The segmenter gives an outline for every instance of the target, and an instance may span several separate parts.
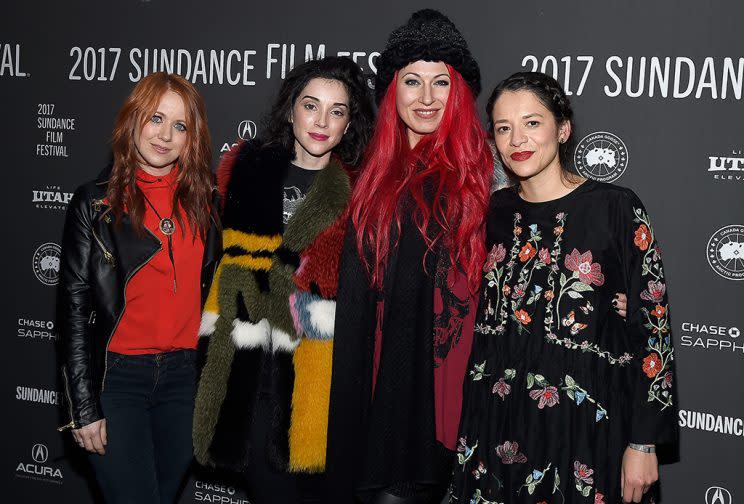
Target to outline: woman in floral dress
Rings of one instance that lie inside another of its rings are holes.
[[[567,171],[572,112],[567,98],[557,82],[544,74],[518,73],[500,83],[487,103],[500,158],[520,182],[516,187],[498,191],[491,197],[486,245],[490,252],[484,268],[483,294],[477,316],[474,345],[466,384],[459,448],[451,501],[473,504],[531,503],[535,504],[653,502],[658,474],[656,446],[677,444],[673,356],[664,269],[649,216],[638,197],[628,189],[582,178]],[[627,322],[611,311],[614,292],[628,292]]]

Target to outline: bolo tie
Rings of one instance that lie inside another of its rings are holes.
[[[167,237],[168,255],[173,268],[174,277],[173,278],[173,288],[175,294],[177,289],[176,274],[176,268],[174,258],[172,242],[172,236],[175,230],[175,223],[171,217],[162,217],[146,195],[145,195],[144,191],[141,191],[146,202],[153,211],[159,220],[158,227],[161,232]]]

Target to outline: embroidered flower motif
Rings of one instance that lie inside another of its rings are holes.
[[[518,235],[517,236],[521,235],[522,231],[522,228],[519,226],[515,226],[513,231],[514,235]]]
[[[574,475],[576,479],[588,484],[593,484],[593,479],[592,475],[594,471],[585,464],[582,464],[578,461],[574,461]]]
[[[650,313],[658,318],[662,318],[664,315],[666,311],[666,309],[660,305],[657,304],[655,308]]]
[[[565,212],[560,212],[554,217],[559,221],[565,219],[566,215]]]
[[[520,283],[521,284],[516,284],[512,293],[512,298],[515,299],[519,299],[525,296],[525,285]]]
[[[564,227],[562,226],[556,226],[553,231],[554,235],[559,236],[561,236],[562,235],[564,231]]]
[[[492,392],[498,395],[503,400],[505,396],[509,395],[511,391],[511,386],[503,379],[505,378],[501,378],[494,384]]]
[[[481,475],[487,473],[487,470],[483,462],[479,461],[478,467],[471,472],[476,480],[480,479]]]
[[[534,246],[530,243],[526,243],[522,248],[518,256],[521,262],[526,262],[536,255],[537,252]]]
[[[666,287],[664,283],[660,281],[650,280],[647,284],[648,288],[642,291],[640,295],[641,299],[651,302],[658,303],[662,301],[666,291]]]
[[[639,249],[643,251],[647,250],[651,241],[651,234],[648,228],[645,224],[640,224],[640,226],[636,229],[635,233],[634,242]]]
[[[546,290],[543,295],[545,298],[545,299],[549,301],[553,299],[554,297],[554,291],[552,290]]]
[[[530,390],[529,395],[533,400],[538,400],[538,409],[544,409],[545,406],[552,407],[559,403],[559,397],[557,389],[555,386],[548,386],[541,389]]]
[[[654,378],[661,370],[661,361],[659,355],[655,352],[650,354],[646,357],[643,360],[642,368],[645,374],[650,378]]]
[[[587,285],[595,285],[600,286],[604,284],[604,276],[601,271],[601,264],[592,261],[592,252],[588,251],[582,254],[575,248],[570,254],[566,255],[565,262],[565,267],[571,271],[578,272],[578,277],[581,282]]]
[[[673,375],[671,371],[667,371],[663,377],[662,384],[662,388],[665,389],[669,388],[671,390],[672,386]]]
[[[529,324],[531,322],[531,318],[528,313],[524,310],[520,309],[515,312],[515,316],[519,322],[525,325]]]
[[[538,256],[541,262],[546,265],[549,265],[551,261],[550,252],[547,248],[541,248],[539,252]]]
[[[522,453],[519,452],[519,444],[515,441],[505,441],[503,444],[496,447],[496,454],[500,457],[503,464],[524,463],[527,461],[527,457]]]
[[[508,296],[511,291],[511,289],[509,285],[508,284],[504,284],[502,290],[504,296]]]
[[[494,266],[504,260],[506,255],[506,251],[504,245],[500,243],[498,245],[494,245],[489,253],[485,264],[483,268],[483,272],[487,272],[494,268]]]
[[[605,504],[604,497],[604,495],[598,491],[595,491],[595,493],[594,504]]]

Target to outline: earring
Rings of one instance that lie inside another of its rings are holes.
[[[560,144],[564,144],[566,140],[564,138],[560,138],[559,141]]]

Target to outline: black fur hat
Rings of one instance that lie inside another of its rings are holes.
[[[479,66],[470,53],[467,43],[452,21],[445,15],[433,9],[423,9],[414,13],[406,24],[394,30],[389,37],[385,48],[376,61],[377,70],[375,87],[377,103],[380,102],[396,71],[412,62],[420,60],[429,61],[441,61],[450,65],[460,73],[476,97],[481,90]]]

